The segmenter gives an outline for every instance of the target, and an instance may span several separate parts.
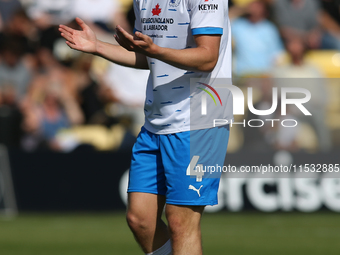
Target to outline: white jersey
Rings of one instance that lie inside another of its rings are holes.
[[[200,72],[180,69],[153,58],[148,58],[149,67],[151,71],[147,87],[145,107],[145,114],[146,118],[145,127],[148,131],[158,134],[168,134],[213,127],[213,123],[193,122],[190,116],[192,106],[191,101],[194,92],[190,88],[190,82],[192,78],[196,78],[203,83],[214,87],[214,81],[218,78],[231,79],[231,41],[230,24],[228,16],[228,0],[135,0],[134,5],[136,17],[135,30],[139,31],[149,36],[153,39],[154,43],[160,46],[175,49],[183,49],[196,47],[195,41],[193,36],[202,34],[207,35],[222,35],[219,55],[219,59],[216,66],[212,72]],[[227,95],[224,99],[230,102],[223,102],[224,107],[229,108],[224,111],[222,118],[226,119],[232,119],[232,99]]]

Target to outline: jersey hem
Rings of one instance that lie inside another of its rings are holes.
[[[198,130],[207,129],[218,127],[226,126],[231,124],[231,120],[233,123],[234,119],[234,118],[229,119],[227,118],[230,122],[229,123],[223,124],[216,124],[215,126],[210,124],[208,125],[201,125],[191,126],[183,128],[174,129],[158,130],[152,127],[146,123],[144,124],[144,128],[148,131],[154,134],[163,135],[186,132]]]
[[[137,32],[141,32],[141,31],[136,29],[135,27],[133,30],[133,34],[135,34]]]

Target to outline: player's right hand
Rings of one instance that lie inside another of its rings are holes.
[[[60,33],[61,31],[61,36],[65,38],[66,40],[66,44],[71,48],[80,51],[88,53],[96,53],[97,49],[97,39],[95,34],[91,28],[87,25],[86,25],[84,21],[79,18],[76,18],[76,21],[81,28],[83,30],[76,30],[71,28],[64,25],[60,25],[59,28]]]

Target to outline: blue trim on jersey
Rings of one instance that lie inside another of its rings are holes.
[[[134,27],[133,34],[135,34],[138,30],[138,32],[142,32],[140,31],[135,28]]]
[[[192,35],[200,35],[205,34],[212,35],[214,34],[223,35],[223,28],[213,27],[203,27],[201,28],[196,28],[192,29]]]

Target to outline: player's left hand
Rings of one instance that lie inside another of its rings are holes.
[[[153,41],[149,36],[145,35],[138,31],[133,35],[130,34],[121,27],[117,25],[116,31],[115,38],[118,43],[123,47],[129,51],[131,51],[143,54],[151,57],[158,53],[160,47],[153,43]]]

